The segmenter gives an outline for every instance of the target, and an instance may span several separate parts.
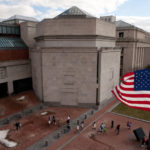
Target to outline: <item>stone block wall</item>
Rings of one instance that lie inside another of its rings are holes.
[[[100,67],[100,80],[99,84],[100,88],[100,104],[104,102],[106,100],[110,99],[112,96],[112,92],[111,92],[115,86],[119,84],[120,72],[120,49],[115,49],[107,48],[103,48],[101,49],[100,60],[101,58]]]
[[[52,49],[48,49],[42,50],[42,56],[43,78],[43,98],[45,102],[49,102],[57,104],[66,105],[78,105],[82,104],[87,105],[94,105],[96,102],[96,76],[97,72],[96,68],[97,64],[97,54],[96,49],[84,48],[85,49],[77,48],[64,48],[60,49],[54,48],[50,48]]]

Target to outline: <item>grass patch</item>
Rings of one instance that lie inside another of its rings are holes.
[[[148,111],[146,111],[138,109],[131,108],[127,106],[122,103],[121,103],[111,111],[113,112],[129,116],[145,120],[150,121],[150,112]]]

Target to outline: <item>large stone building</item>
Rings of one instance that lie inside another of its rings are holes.
[[[133,71],[138,69],[142,69],[146,67],[148,65],[150,65],[150,33],[147,32],[133,25],[132,25],[120,20],[116,22],[116,31],[117,41],[116,45],[122,48],[121,57],[121,72],[120,70],[121,75],[125,74],[125,73]]]
[[[97,104],[102,103],[112,97],[111,91],[114,87],[119,82],[120,60],[120,50],[115,48],[116,36],[116,27],[114,23],[105,21],[94,17],[76,7],[72,7],[66,11],[56,17],[52,19],[45,19],[38,23],[26,22],[21,24],[21,34],[22,38],[26,44],[30,47],[30,54],[32,70],[33,88],[39,100],[50,103],[52,105],[63,105],[86,106],[94,106]]]

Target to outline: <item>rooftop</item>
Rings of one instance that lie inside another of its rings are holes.
[[[65,11],[54,18],[65,18],[74,17],[77,18],[75,17],[80,18],[96,18],[87,12],[75,6],[74,6],[70,8]]]
[[[10,18],[3,20],[4,22],[7,21],[14,20],[18,20],[29,21],[38,22],[38,20],[36,18],[24,16],[18,15],[13,15],[15,16],[11,16]]]
[[[134,27],[134,25],[128,23],[121,20],[115,22],[117,28],[118,27]]]

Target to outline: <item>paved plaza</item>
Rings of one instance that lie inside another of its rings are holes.
[[[25,117],[23,117],[19,120],[22,124],[21,128],[17,131],[14,124],[15,124],[16,120],[8,124],[1,126],[0,130],[6,129],[10,129],[7,139],[17,142],[19,144],[13,148],[7,148],[3,145],[0,144],[0,150],[5,150],[9,149],[16,150],[40,150],[44,149],[49,150],[56,150],[54,149],[63,150],[123,150],[144,150],[145,148],[139,146],[140,144],[136,139],[132,131],[137,128],[142,127],[146,135],[148,135],[150,128],[150,122],[147,122],[112,113],[110,111],[118,102],[114,100],[100,107],[98,110],[94,109],[93,110],[85,108],[67,107],[44,107],[36,112],[31,113]],[[12,115],[24,109],[31,108],[35,105],[39,104],[34,95],[32,91],[29,91],[18,95],[4,98],[0,100],[0,107],[4,106],[3,107],[3,114],[1,113],[0,117],[5,118],[11,114]],[[99,134],[94,130],[92,128],[92,124],[95,120],[97,124],[97,130],[100,125],[103,121],[106,125],[107,129],[106,133]],[[85,125],[84,129],[77,133],[75,128],[77,119],[78,121],[84,120]],[[71,117],[71,130],[67,131],[65,126],[67,117],[69,114]],[[48,125],[48,116],[52,116],[55,115],[56,119],[56,125]],[[18,102],[16,102],[15,98],[26,94],[26,100]],[[119,123],[121,126],[119,135],[116,135],[115,128]],[[126,125],[127,121],[132,121],[132,127],[130,131]],[[112,129],[110,128],[112,119],[114,122],[114,128]],[[42,112],[47,112],[47,115],[41,115]],[[4,101],[9,100],[7,104],[4,105]]]
[[[22,111],[33,106],[38,104],[39,103],[34,95],[32,91],[26,91],[28,92],[23,92],[16,95],[14,95],[3,98],[0,99],[0,119],[12,114],[16,113],[20,111]],[[17,100],[19,98],[23,96],[26,96],[23,98],[25,99],[21,101]]]

